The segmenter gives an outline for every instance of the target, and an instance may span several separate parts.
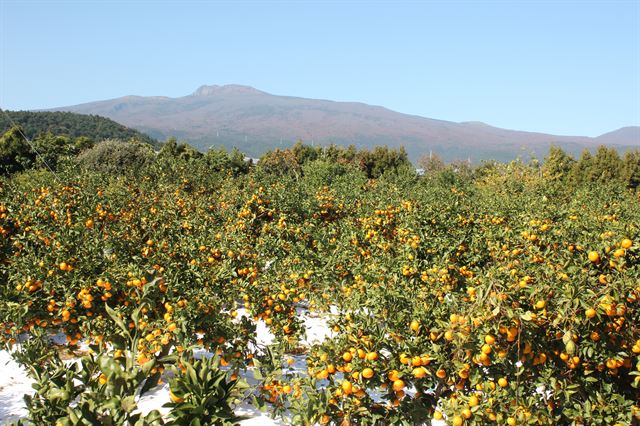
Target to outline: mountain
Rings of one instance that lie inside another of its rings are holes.
[[[624,149],[632,146],[639,147],[638,127],[627,128],[595,138],[576,136],[562,136],[503,129],[478,122],[459,123],[399,113],[382,107],[353,102],[342,102],[273,95],[248,86],[234,85],[200,87],[190,95],[175,98],[130,96],[60,108],[55,110],[101,115],[161,139],[173,136],[187,141],[199,149],[205,150],[214,145],[235,146],[251,156],[257,156],[269,149],[288,146],[300,139],[307,143],[326,145],[332,143],[344,145],[354,144],[358,148],[386,145],[393,147],[404,145],[412,161],[432,151],[449,160],[470,158],[475,161],[483,159],[510,160],[519,155],[528,157],[531,153],[543,158],[550,145],[558,145],[576,156],[585,148],[591,149],[600,144],[612,144]]]
[[[640,127],[636,126],[631,126],[625,127],[619,129],[602,135],[596,138],[597,140],[602,141],[603,144],[637,146],[640,142]]]
[[[97,142],[106,139],[117,139],[128,140],[133,139],[153,145],[158,146],[158,142],[147,135],[104,117],[67,112],[43,112],[21,111],[5,111],[6,115],[0,113],[0,135],[16,124],[22,128],[26,136],[31,139],[43,134],[50,133],[61,136],[67,136],[73,139],[83,136],[87,137]]]

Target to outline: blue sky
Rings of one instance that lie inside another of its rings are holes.
[[[0,106],[9,109],[33,109],[68,105],[128,95],[184,96],[203,84],[246,84],[274,94],[371,103],[406,113],[453,121],[482,121],[500,127],[560,134],[593,136],[628,125],[640,125],[640,1],[450,1],[360,2],[319,1],[315,2],[115,1],[26,1],[0,0]]]

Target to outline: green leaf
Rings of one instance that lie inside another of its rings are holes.
[[[192,384],[196,384],[199,383],[198,377],[196,372],[192,365],[188,364],[187,365],[187,375]]]
[[[156,363],[156,362],[155,358],[152,358],[141,366],[141,370],[144,375],[147,376],[149,375],[151,370],[152,370]]]
[[[525,321],[531,321],[532,319],[532,313],[529,311],[526,312],[519,317]]]
[[[111,410],[115,410],[120,407],[120,401],[119,399],[114,397],[108,400],[102,404],[103,407],[108,409]]]
[[[254,369],[253,372],[253,376],[256,380],[260,381],[264,379],[264,377],[261,372],[257,369]]]
[[[53,387],[47,392],[46,397],[47,399],[55,402],[58,401],[65,401],[69,399],[70,395],[68,391],[64,389],[56,388],[58,387]]]
[[[122,399],[121,404],[122,408],[126,413],[130,413],[134,411],[136,409],[137,405],[135,398],[135,395],[129,395]]]
[[[107,313],[110,317],[118,326],[125,334],[129,335],[129,331],[128,328],[120,317],[118,313],[114,310],[106,303],[105,304],[105,309]]]

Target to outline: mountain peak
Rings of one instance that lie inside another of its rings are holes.
[[[480,121],[467,121],[465,122],[460,122],[460,124],[472,126],[481,127],[493,127],[488,124],[484,122]]]
[[[640,142],[640,126],[628,126],[617,129],[611,132],[606,133],[597,137],[596,140],[609,144],[630,145],[637,146]]]
[[[192,93],[192,96],[207,96],[223,94],[263,94],[264,92],[258,90],[250,86],[241,85],[233,84],[227,85],[203,85],[199,87],[196,91]]]

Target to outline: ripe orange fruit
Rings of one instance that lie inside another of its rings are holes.
[[[415,332],[417,332],[418,331],[420,327],[420,323],[416,320],[412,320],[410,324],[410,329]]]
[[[416,378],[418,379],[423,378],[427,375],[427,370],[423,367],[417,367],[412,370],[412,375]]]
[[[588,259],[593,263],[599,263],[600,261],[600,256],[598,252],[594,251],[590,251],[588,254]]]
[[[477,406],[479,402],[477,396],[473,395],[469,398],[469,406],[472,407]]]
[[[441,420],[443,419],[443,415],[440,411],[436,410],[434,413],[433,418],[435,420]]]
[[[618,364],[617,360],[613,359],[608,359],[606,362],[606,364],[607,368],[612,369],[618,368]]]
[[[498,385],[503,388],[505,388],[508,384],[508,383],[507,379],[503,377],[498,380]]]
[[[590,319],[596,316],[597,313],[595,309],[591,308],[588,308],[585,312],[586,317],[589,319]]]
[[[366,378],[364,379],[369,379],[373,377],[374,373],[374,371],[370,368],[366,368],[362,370],[362,377]]]
[[[461,426],[463,423],[463,418],[457,415],[452,418],[452,424],[455,426]]]
[[[489,345],[490,345],[494,344],[496,340],[494,336],[490,335],[486,335],[484,339],[485,343]]]
[[[624,249],[629,249],[633,244],[632,240],[626,238],[621,241],[621,247]]]
[[[349,362],[351,361],[353,357],[351,353],[349,352],[344,352],[342,356],[342,358],[345,362]]]
[[[399,378],[399,373],[397,370],[393,370],[389,372],[388,375],[389,380],[394,381],[398,380]]]
[[[403,390],[405,386],[405,382],[403,380],[399,379],[393,382],[393,390],[397,392]]]
[[[320,380],[322,380],[327,379],[329,374],[327,370],[325,369],[322,370],[316,374],[316,378]]]
[[[471,418],[472,414],[471,410],[468,408],[466,408],[462,410],[461,415],[466,419],[467,419]]]
[[[351,394],[353,389],[352,383],[350,381],[346,380],[344,380],[341,385],[342,391],[347,395]]]
[[[614,250],[614,257],[623,257],[625,254],[625,250],[621,248]]]

